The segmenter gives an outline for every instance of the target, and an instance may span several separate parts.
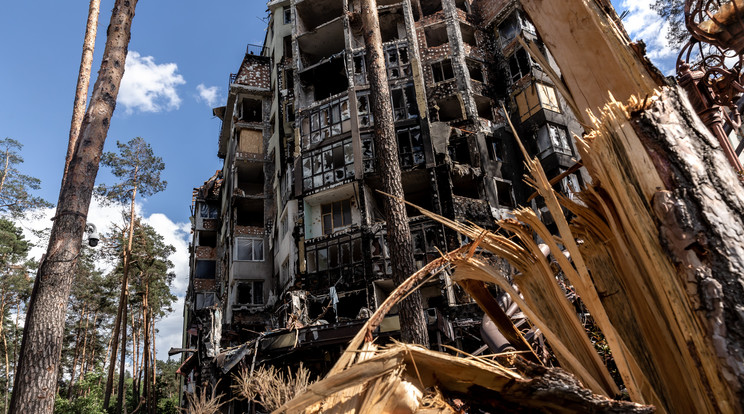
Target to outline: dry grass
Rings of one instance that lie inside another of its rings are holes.
[[[217,387],[215,386],[212,390],[211,395],[207,395],[207,387],[202,388],[200,392],[196,394],[192,394],[187,397],[187,409],[181,409],[184,413],[191,414],[216,414],[220,413],[220,407],[226,403],[221,401],[224,394],[215,395]]]
[[[267,411],[273,411],[277,409],[300,393],[304,392],[306,388],[314,382],[310,380],[310,372],[301,365],[295,373],[288,369],[285,377],[284,372],[272,366],[267,367],[261,366],[251,374],[248,368],[244,367],[237,375],[233,374],[233,389],[237,398],[256,402],[262,405]]]

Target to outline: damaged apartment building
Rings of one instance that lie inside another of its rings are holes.
[[[225,166],[194,192],[190,282],[186,299],[183,346],[187,351],[180,371],[186,378],[186,393],[196,385],[223,377],[243,360],[286,364],[301,361],[318,375],[329,368],[344,345],[394,287],[385,236],[386,231],[372,136],[374,127],[362,34],[351,21],[360,8],[359,0],[276,0],[268,2],[269,22],[264,46],[249,46],[237,74],[231,75],[226,105],[213,110],[222,121],[216,153]],[[555,185],[568,194],[577,189],[582,177],[572,171],[576,154],[569,135],[582,131],[546,73],[518,42],[518,36],[536,45],[550,62],[550,57],[516,1],[482,0],[377,0],[406,201],[444,216],[493,229],[495,219],[505,218],[519,204],[543,211],[523,181],[523,157],[504,117],[511,117],[530,155],[539,157],[550,177],[564,176]],[[469,352],[485,349],[480,333],[482,312],[444,276],[421,288],[433,349],[447,343]],[[420,266],[466,241],[408,207],[416,264]],[[400,326],[394,309],[379,329],[379,336],[396,336]]]

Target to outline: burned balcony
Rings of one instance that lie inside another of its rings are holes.
[[[295,4],[296,10],[297,21],[296,25],[299,33],[309,32],[335,19],[340,18],[343,14],[343,0],[300,0]]]
[[[330,57],[343,51],[345,48],[343,19],[338,18],[319,27],[313,31],[304,33],[297,35],[297,43],[299,48],[302,68],[308,68]]]
[[[239,197],[260,198],[264,196],[264,179],[263,163],[245,162],[238,162],[235,164],[236,168],[236,181],[234,194]]]
[[[487,201],[475,198],[459,196],[453,196],[453,201],[455,213],[455,217],[461,220],[469,221],[481,226],[493,226],[493,218]]]
[[[346,69],[344,53],[340,53],[329,58],[314,66],[305,69],[299,74],[301,95],[303,98],[304,107],[310,104],[347,91],[349,86],[349,83]]]
[[[264,199],[237,198],[234,202],[234,208],[235,230],[236,234],[241,231],[245,231],[249,233],[254,233],[257,231],[263,232],[265,226],[264,215]],[[244,227],[247,229],[238,229]]]
[[[443,22],[424,27],[424,30],[426,45],[429,49],[439,48],[446,44],[449,48],[449,39],[446,24]]]
[[[569,168],[574,164],[572,147],[569,141],[567,128],[563,126],[551,123],[547,123],[540,127],[535,135],[535,143],[537,156],[541,161],[546,171],[552,171],[558,168]]]

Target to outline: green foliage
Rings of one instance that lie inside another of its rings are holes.
[[[54,407],[54,414],[107,414],[103,409],[103,391],[100,384],[103,374],[100,370],[88,374],[75,386],[81,395],[76,398],[70,399],[57,395]]]
[[[117,141],[119,153],[109,152],[104,153],[101,160],[101,164],[110,168],[115,176],[120,179],[119,183],[110,186],[100,185],[96,188],[96,193],[111,201],[123,203],[130,201],[135,190],[141,195],[146,197],[164,190],[168,183],[159,177],[165,167],[161,157],[155,156],[149,144],[142,137],[136,137],[125,143]]]
[[[685,0],[655,0],[651,7],[657,14],[669,23],[669,31],[667,35],[667,39],[672,47],[679,49],[689,40],[690,35],[686,27],[684,12]]]
[[[39,197],[34,196],[29,192],[40,189],[40,180],[34,177],[23,174],[19,171],[19,165],[24,162],[23,158],[18,154],[24,146],[18,141],[7,137],[0,141],[0,184],[0,212],[10,213],[14,215],[20,214],[28,210],[43,207],[51,207],[51,204]]]

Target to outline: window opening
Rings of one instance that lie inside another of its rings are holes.
[[[235,239],[235,260],[242,261],[264,261],[264,242],[262,238],[255,238],[239,237]]]
[[[263,281],[251,281],[247,282],[241,282],[237,283],[236,299],[235,303],[241,305],[260,305],[264,303],[263,296]]]
[[[321,148],[311,152],[307,155],[303,156],[303,188],[306,191],[337,183],[354,177],[354,168],[353,147],[350,138],[346,140]]]
[[[398,140],[400,167],[403,168],[411,168],[423,164],[425,161],[423,141],[419,127],[412,127],[410,128],[400,129],[396,131]]]
[[[335,100],[307,111],[301,116],[301,134],[306,149],[311,145],[316,144],[328,138],[351,131],[351,123],[348,97],[344,97],[338,100]]]
[[[445,60],[431,64],[434,82],[438,83],[446,80],[454,78],[454,74],[451,61],[450,59],[445,59]]]
[[[199,211],[201,216],[199,217],[209,219],[214,219],[218,218],[219,210],[218,205],[211,203],[200,203]]]
[[[195,278],[200,279],[214,279],[216,275],[216,261],[212,260],[196,260]]]

